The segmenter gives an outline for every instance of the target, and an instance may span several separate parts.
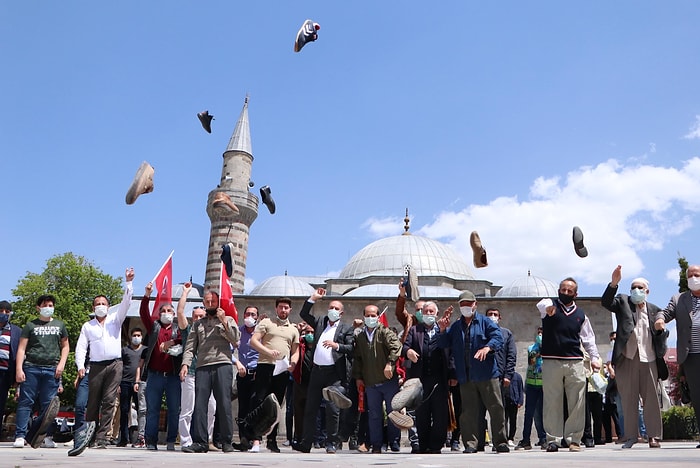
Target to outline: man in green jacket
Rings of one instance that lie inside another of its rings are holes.
[[[399,389],[398,379],[396,373],[396,362],[400,355],[401,345],[399,338],[394,332],[379,323],[379,308],[374,305],[369,305],[364,308],[364,330],[356,336],[352,375],[355,379],[359,392],[364,386],[367,396],[367,406],[369,425],[369,437],[372,447],[372,453],[381,453],[383,438],[383,428],[384,412],[382,406],[382,400],[385,404],[387,414],[392,411],[391,400]],[[400,430],[388,421],[388,443],[392,452],[400,452],[399,444]]]

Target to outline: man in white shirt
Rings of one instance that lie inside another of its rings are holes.
[[[123,297],[116,313],[108,314],[109,308],[109,301],[105,296],[101,295],[96,296],[93,301],[93,310],[95,314],[95,318],[83,324],[76,347],[75,358],[79,377],[85,377],[86,368],[85,358],[88,348],[90,349],[90,372],[88,396],[88,401],[85,420],[95,422],[98,426],[95,437],[97,448],[106,448],[109,444],[106,439],[109,430],[112,425],[114,410],[117,400],[118,391],[122,376],[121,345],[121,328],[130,306],[133,290],[134,271],[132,267],[125,271],[126,285]]]

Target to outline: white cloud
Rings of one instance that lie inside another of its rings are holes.
[[[700,173],[700,159],[694,157],[679,168],[644,165],[624,166],[612,159],[593,167],[582,167],[567,174],[565,178],[540,176],[530,186],[529,199],[520,201],[517,197],[499,197],[484,205],[471,205],[459,211],[445,211],[438,214],[432,223],[413,227],[412,232],[448,243],[467,259],[472,259],[468,236],[472,230],[477,230],[487,251],[490,266],[474,274],[505,286],[515,279],[526,275],[529,269],[533,274],[556,282],[569,274],[591,285],[606,284],[615,265],[622,264],[625,278],[637,277],[645,269],[640,254],[645,251],[661,249],[672,238],[691,228],[693,212],[700,211],[700,207],[693,196]],[[397,218],[369,220],[365,225],[379,236],[396,234]],[[582,259],[575,255],[572,244],[572,228],[577,225],[582,229],[589,256]]]
[[[248,294],[257,286],[257,282],[254,279],[247,277],[244,280],[244,294]]]
[[[689,139],[699,139],[700,137],[700,115],[696,115],[696,119],[695,121],[691,126],[689,130],[689,133],[683,136],[685,137],[682,138]]]
[[[403,222],[403,218],[394,217],[376,218],[372,217],[363,223],[362,227],[368,230],[372,236],[379,238],[395,235],[397,225],[401,225]]]
[[[669,280],[670,281],[678,281],[679,277],[679,270],[677,269],[668,269],[665,274],[665,278]]]
[[[656,144],[652,142],[650,143],[649,144],[649,152],[652,153],[656,153]]]

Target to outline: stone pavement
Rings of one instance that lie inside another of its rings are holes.
[[[186,454],[179,451],[168,452],[163,445],[155,452],[132,448],[89,449],[77,457],[67,457],[67,447],[52,449],[12,448],[11,443],[0,443],[0,468],[81,466],[101,468],[116,467],[125,468],[130,467],[147,468],[159,466],[186,467],[246,466],[251,467],[294,467],[299,466],[324,468],[337,467],[395,466],[406,467],[464,467],[468,466],[491,467],[508,467],[515,466],[519,468],[553,466],[601,468],[669,466],[680,467],[700,467],[700,449],[696,449],[697,442],[664,442],[661,449],[651,449],[641,443],[628,450],[623,450],[620,445],[609,444],[575,453],[562,450],[556,453],[547,453],[536,447],[529,451],[512,451],[506,454],[485,453],[465,454],[444,449],[441,455],[411,455],[410,448],[404,447],[400,453],[364,454],[345,449],[334,455],[325,454],[325,450],[314,450],[309,454],[296,453],[287,447],[281,447],[281,454],[272,453],[263,448],[260,453],[234,453],[211,452],[204,454]]]

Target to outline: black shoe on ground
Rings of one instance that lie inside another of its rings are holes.
[[[390,446],[390,450],[393,452],[400,452],[400,446],[398,442],[392,442]]]
[[[546,446],[546,452],[558,452],[558,447],[554,442],[550,443]]]
[[[521,440],[515,447],[514,449],[517,450],[530,450],[533,448],[532,447],[529,441]]]
[[[207,453],[208,451],[208,446],[198,443],[194,443],[190,445],[190,446],[182,448],[182,452],[187,453]],[[149,446],[147,444],[147,450]]]
[[[485,445],[478,445],[476,450],[479,452],[484,452],[485,450]]]
[[[146,450],[153,451],[157,451],[157,445],[148,443],[146,445]],[[182,451],[184,452],[188,452],[187,450],[183,449]],[[189,447],[186,447],[186,449],[189,449]]]
[[[337,452],[336,447],[332,444],[330,444],[326,446],[326,453],[330,454],[334,454]]]
[[[292,442],[291,446],[294,451],[297,451],[303,453],[310,453],[311,449],[310,447],[303,446],[301,443],[297,442]]]
[[[373,447],[371,451],[372,454],[381,454],[382,452],[382,451],[381,447]]]
[[[417,454],[421,453],[420,448],[418,444],[414,444],[413,446],[412,444],[411,454]]]
[[[280,450],[275,440],[268,440],[266,444],[266,448],[275,453],[280,453]]]
[[[229,453],[234,451],[233,445],[229,443],[224,443],[223,445],[222,443],[222,448],[221,450],[225,453]]]
[[[472,447],[466,447],[463,451],[463,453],[468,454],[472,454],[477,453],[477,449]]]
[[[584,446],[587,448],[594,448],[595,446],[595,444],[593,440],[588,439],[584,441]]]
[[[507,443],[501,443],[494,447],[494,451],[498,453],[509,453],[510,451],[510,449]]]
[[[349,450],[357,450],[359,446],[358,442],[356,437],[352,436],[349,438],[348,445]]]

